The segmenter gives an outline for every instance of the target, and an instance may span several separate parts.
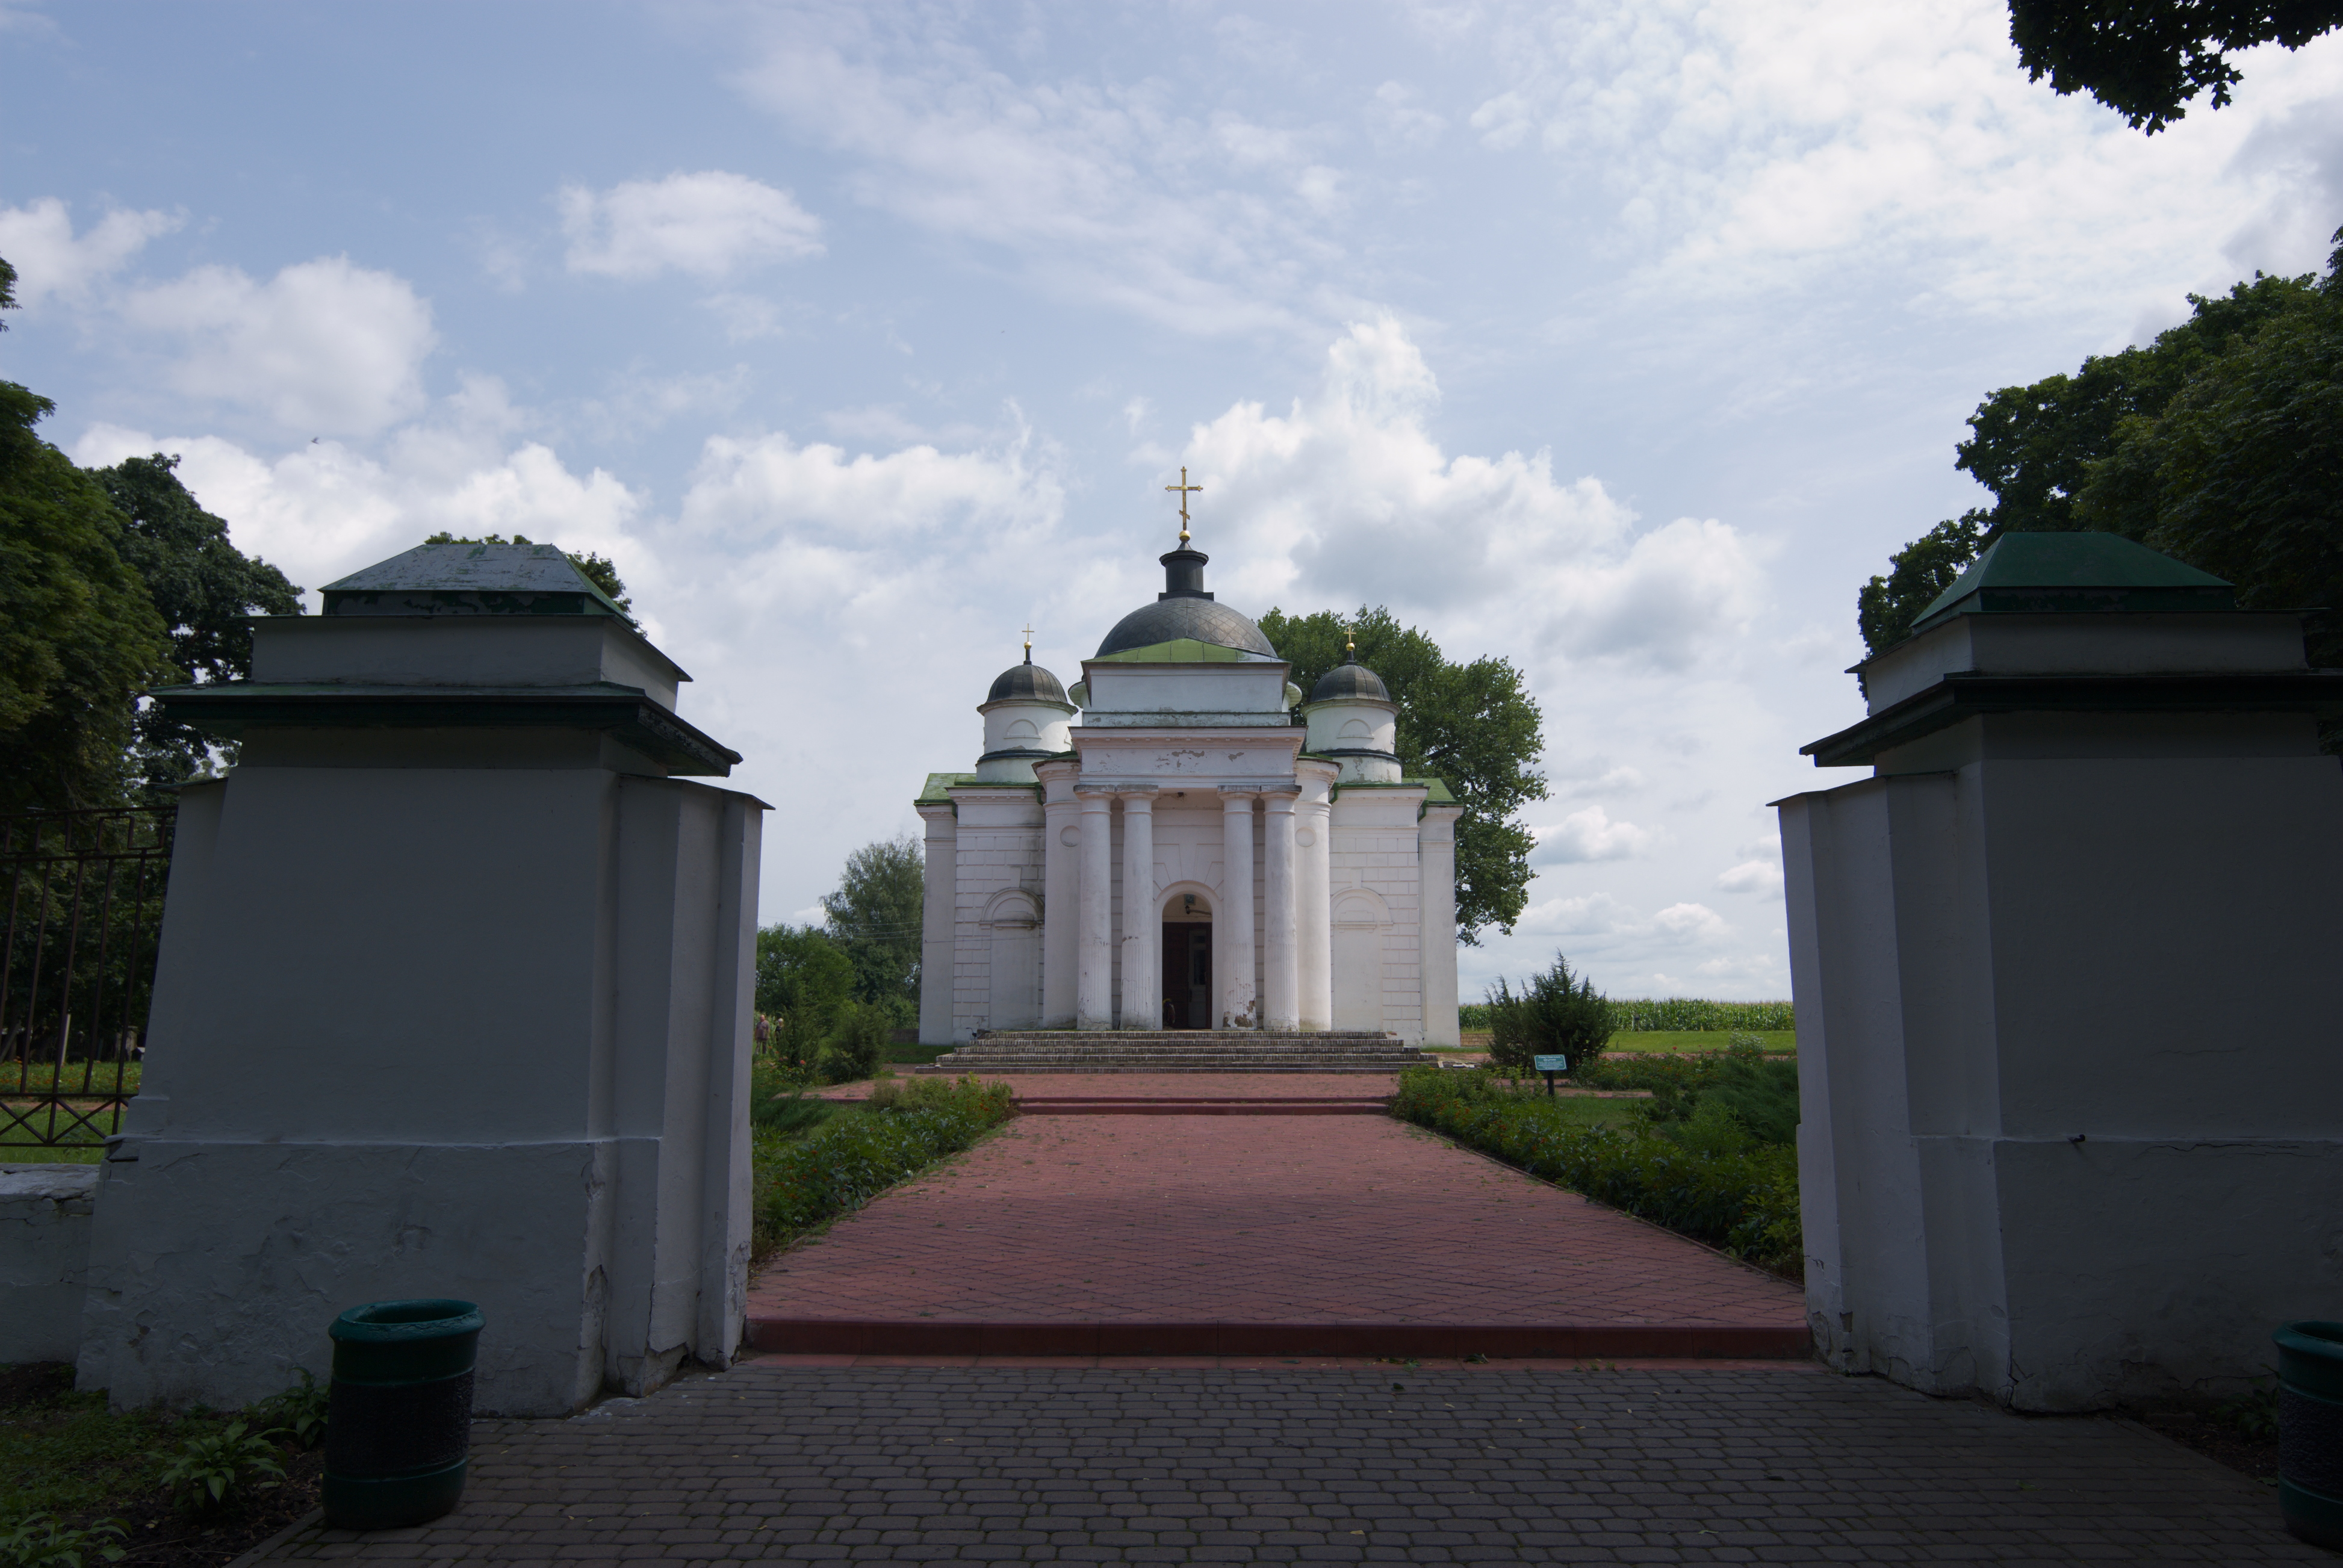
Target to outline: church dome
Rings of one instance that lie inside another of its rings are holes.
[[[1326,672],[1314,684],[1308,699],[1312,703],[1339,699],[1368,699],[1387,703],[1393,700],[1382,680],[1373,672],[1352,659]]]
[[[1067,703],[1066,694],[1059,679],[1050,671],[1032,663],[1029,655],[1025,661],[1004,671],[992,683],[986,699],[987,703],[1018,699],[1034,699],[1056,703]]]
[[[1158,558],[1166,570],[1167,588],[1155,603],[1131,612],[1117,622],[1102,641],[1094,657],[1102,658],[1121,651],[1186,638],[1274,658],[1277,652],[1250,618],[1216,601],[1202,588],[1202,568],[1210,558],[1185,546]]]

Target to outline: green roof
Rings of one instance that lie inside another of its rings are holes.
[[[2098,532],[2010,533],[1998,539],[1913,622],[1916,635],[1958,615],[1983,613],[2061,613],[2213,611],[2235,609],[2234,588],[2227,582],[2117,535]]]
[[[557,545],[454,542],[419,546],[329,584],[322,589],[325,615],[377,609],[387,593],[403,608],[421,608],[423,600],[439,613],[509,614],[575,614],[609,616],[631,622],[631,618],[588,579]]]
[[[1085,662],[1117,662],[1141,664],[1180,664],[1282,662],[1272,658],[1242,649],[1209,643],[1192,638],[1183,638],[1101,655]]]
[[[952,788],[978,783],[978,775],[972,772],[948,772],[929,774],[922,789],[914,804],[944,804],[950,801],[948,791]]]

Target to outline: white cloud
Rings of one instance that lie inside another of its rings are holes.
[[[91,466],[157,451],[182,455],[178,475],[206,508],[228,519],[236,546],[281,567],[297,583],[311,589],[420,543],[427,534],[445,528],[461,535],[520,532],[538,540],[616,555],[631,579],[643,553],[626,548],[642,510],[642,498],[600,468],[580,477],[541,442],[508,443],[496,388],[475,386],[468,402],[450,405],[448,423],[398,431],[380,457],[371,457],[334,439],[302,445],[274,457],[215,436],[159,436],[109,425],[96,426],[71,447],[75,461]]]
[[[815,18],[798,16],[784,40],[739,78],[747,95],[800,131],[861,163],[849,185],[857,200],[927,229],[1007,251],[1045,291],[1091,299],[1186,332],[1225,333],[1294,327],[1320,313],[1294,307],[1308,275],[1340,254],[1325,223],[1348,206],[1340,173],[1319,156],[1320,132],[1227,114],[1198,118],[1179,89],[1158,78],[1021,82],[988,66],[957,32],[980,24],[930,12],[916,25],[921,43],[907,60],[886,59],[859,15],[834,15],[826,41]]]
[[[1654,924],[1661,930],[1680,941],[1714,941],[1730,937],[1733,930],[1716,912],[1697,902],[1681,902],[1660,910],[1654,918]]]
[[[1449,456],[1430,431],[1439,385],[1404,327],[1390,317],[1351,326],[1329,348],[1320,387],[1281,417],[1243,402],[1194,431],[1180,459],[1209,478],[1202,512],[1207,536],[1237,540],[1232,593],[1242,602],[1386,603],[1403,614],[1469,615],[1479,640],[1572,658],[1614,658],[1662,668],[1682,668],[1715,638],[1737,633],[1763,607],[1763,572],[1754,543],[1725,522],[1685,518],[1638,535],[1634,513],[1609,495],[1599,478],[1557,481],[1547,453]]]
[[[648,279],[672,269],[713,281],[753,266],[822,254],[820,220],[799,206],[790,193],[724,170],[672,174],[659,181],[629,181],[599,193],[579,186],[565,186],[557,196],[568,245],[566,262],[570,271],[630,280]]]
[[[1571,863],[1633,858],[1647,851],[1654,838],[1651,832],[1630,822],[1611,820],[1602,805],[1594,805],[1566,816],[1560,824],[1534,829],[1538,840],[1530,859],[1533,864]]]
[[[1421,95],[1412,85],[1390,79],[1376,87],[1369,109],[1369,123],[1375,127],[1380,140],[1387,144],[1427,147],[1436,144],[1448,126],[1445,117],[1421,106]]]
[[[1579,799],[1634,793],[1644,789],[1648,781],[1642,771],[1629,765],[1611,765],[1605,758],[1581,758],[1548,768],[1547,774],[1552,789],[1567,798]]]
[[[0,207],[0,252],[18,272],[15,294],[20,304],[32,307],[51,295],[77,298],[120,269],[152,239],[182,227],[185,216],[156,211],[111,210],[77,237],[65,203],[47,196],[22,207]]]
[[[1777,860],[1750,859],[1730,868],[1716,878],[1714,885],[1720,890],[1736,893],[1779,894],[1784,885],[1783,872]]]
[[[1633,910],[1607,893],[1598,892],[1573,898],[1557,898],[1532,903],[1525,908],[1514,927],[1517,934],[1524,936],[1604,936],[1634,934],[1646,928]]]
[[[183,340],[185,351],[164,373],[170,385],[192,397],[227,403],[265,414],[292,434],[367,436],[421,411],[426,400],[420,367],[437,342],[430,307],[404,279],[334,256],[287,266],[265,284],[233,267],[207,266],[172,282],[133,291],[121,301],[122,314],[135,326]]]

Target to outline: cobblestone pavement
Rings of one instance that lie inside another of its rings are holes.
[[[265,1549],[255,1561],[345,1559],[377,1563],[729,1563],[745,1561],[1569,1563],[2335,1563],[2282,1533],[2273,1492],[2128,1422],[2092,1418],[2031,1419],[1810,1371],[1579,1371],[1543,1364],[1273,1372],[783,1366],[754,1362],[566,1422],[476,1423],[471,1485],[459,1511],[427,1527],[358,1537],[309,1527]]]
[[[1805,1334],[1804,1302],[1797,1287],[1386,1118],[1069,1117],[1022,1118],[959,1160],[884,1195],[813,1243],[785,1253],[751,1282],[751,1319],[997,1323],[1112,1321],[1303,1323],[1731,1325]]]

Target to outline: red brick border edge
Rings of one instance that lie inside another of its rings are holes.
[[[751,1317],[749,1321],[749,1342],[755,1350],[779,1353],[1019,1356],[1397,1356],[1456,1358],[1477,1353],[1496,1358],[1584,1359],[1598,1358],[1801,1359],[1813,1353],[1807,1327],[1683,1324],[1459,1324],[1067,1322],[1012,1323]]]

